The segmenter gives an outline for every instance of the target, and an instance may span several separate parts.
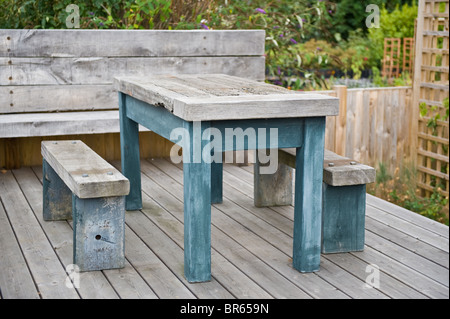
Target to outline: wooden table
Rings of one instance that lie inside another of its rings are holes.
[[[121,153],[122,157],[122,173],[130,180],[130,192],[126,199],[126,210],[142,209],[138,123],[166,138],[170,139],[182,147],[184,188],[184,244],[185,276],[189,282],[201,282],[211,280],[211,203],[220,203],[222,199],[222,163],[216,160],[215,152],[255,148],[296,148],[295,205],[293,251],[293,267],[302,272],[311,272],[319,270],[320,262],[322,182],[324,150],[325,117],[338,114],[338,99],[324,95],[294,92],[277,86],[227,75],[158,75],[143,77],[121,77],[114,80],[119,93]],[[238,133],[240,129],[249,136],[243,143],[229,143],[230,132]],[[222,138],[222,142],[215,140],[214,153],[209,149],[217,136]]]

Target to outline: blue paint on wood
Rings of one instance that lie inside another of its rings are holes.
[[[72,219],[72,193],[62,180],[44,158],[43,161],[43,218],[45,221],[58,220],[63,220]]]
[[[306,120],[304,126],[304,139],[302,147],[297,147],[296,156],[295,189],[294,224],[293,259],[293,267],[302,272],[309,272],[318,271],[320,267],[321,233],[322,189],[324,146],[325,124],[325,117],[318,117]]]
[[[106,269],[123,268],[125,264],[125,200],[125,196],[84,199],[80,199],[76,195],[72,195],[73,225],[73,262],[83,271],[102,270]]]
[[[357,251],[362,251],[364,248],[365,224],[366,184],[347,186],[333,186],[323,183],[323,201],[322,242],[322,253],[335,253]]]
[[[174,115],[168,110],[161,106],[155,106],[139,100],[130,96],[126,96],[126,103],[131,106],[126,111],[126,115],[131,119],[150,129],[159,135],[169,140],[173,128],[182,128],[184,120]]]
[[[211,201],[213,204],[218,203],[222,203],[223,199],[223,163],[221,162],[215,163],[217,162],[212,162],[211,165]]]
[[[191,144],[186,146],[183,150],[183,167],[184,189],[184,243],[185,277],[190,282],[201,282],[211,280],[211,164],[207,154],[203,157],[194,154],[205,145],[208,141],[202,141],[197,137],[201,136],[204,130],[209,127],[210,122],[203,122],[197,126],[191,122],[185,122],[184,127],[190,134]]]
[[[130,180],[130,190],[129,195],[126,196],[126,210],[137,210],[142,208],[141,178],[139,146],[139,140],[138,123],[132,120],[127,117],[128,110],[127,105],[129,98],[123,93],[119,92],[120,135],[121,155],[122,174]]]
[[[222,147],[222,151],[255,149],[263,147],[268,149],[273,148],[284,148],[297,147],[302,145],[303,137],[303,132],[304,118],[278,118],[269,120],[265,119],[228,120],[222,121],[215,121],[211,122],[211,127],[217,128],[223,138]],[[270,145],[271,139],[274,128],[277,132],[276,145]],[[242,143],[238,143],[236,138],[229,133],[239,134],[243,139]],[[226,143],[225,137],[233,138],[230,143]]]

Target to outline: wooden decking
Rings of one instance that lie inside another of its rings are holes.
[[[292,268],[293,207],[255,208],[253,204],[253,182],[252,167],[224,166],[224,202],[212,206],[212,282],[189,284],[183,277],[183,196],[181,167],[161,158],[141,162],[144,210],[126,212],[126,267],[123,269],[80,273],[80,288],[67,288],[65,267],[72,263],[72,223],[64,221],[44,222],[42,218],[42,173],[40,167],[26,168],[0,173],[0,298],[223,298],[296,298],[449,298],[449,228],[443,225],[369,195],[367,199],[366,224],[366,246],[364,252],[322,255],[320,272],[303,274]]]

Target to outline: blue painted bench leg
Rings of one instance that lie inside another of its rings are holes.
[[[126,95],[120,92],[119,93],[119,103],[120,129],[121,133],[120,136],[121,154],[122,174],[130,180],[130,190],[129,195],[126,196],[126,210],[137,210],[142,208],[141,178],[139,146],[139,138],[138,123],[135,122],[127,117],[126,104]]]
[[[211,165],[211,201],[213,204],[218,203],[222,203],[223,199],[223,164],[221,161],[220,163],[212,162]]]
[[[323,216],[322,253],[337,253],[355,251],[361,251],[364,249],[365,223],[365,213],[366,185],[338,186],[333,186],[323,183]]]
[[[322,186],[323,172],[324,145],[325,125],[325,117],[319,117],[317,118],[305,120],[304,131],[303,146],[296,149],[295,195],[294,220],[293,263],[294,268],[302,272],[309,272],[318,271],[320,267],[321,237]]]
[[[203,130],[209,126],[209,122],[201,122],[201,128],[193,128],[192,122],[185,122],[185,128],[190,132],[190,141],[183,148],[184,209],[184,269],[186,279],[190,282],[202,282],[211,280],[211,164],[208,159],[201,157],[201,151],[207,142],[201,139]]]
[[[46,221],[72,219],[72,193],[70,190],[44,158],[43,163],[43,219]]]
[[[119,268],[123,268],[125,264],[125,256],[124,252],[125,242],[125,196],[84,199],[80,199],[76,195],[72,195],[73,225],[74,229],[73,236],[73,258],[74,264],[78,265],[81,271],[88,271]]]

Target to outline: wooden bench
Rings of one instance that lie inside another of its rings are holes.
[[[264,50],[265,34],[263,30],[122,30],[22,30],[0,29],[0,139],[69,135],[115,133],[119,132],[118,94],[113,85],[113,77],[118,76],[145,76],[151,74],[210,74],[219,73],[238,76],[261,81],[265,80],[265,65]],[[9,149],[18,144],[0,143],[0,148]],[[12,157],[20,156],[21,150],[8,151]],[[148,131],[141,126],[140,131]],[[0,149],[0,154],[5,153]]]
[[[101,270],[124,267],[125,219],[125,196],[129,193],[130,185],[128,180],[117,170],[94,152],[81,141],[42,141],[41,150],[43,158],[43,217],[45,221],[54,220],[73,219],[73,226],[74,236],[73,263],[77,265],[81,271]]]
[[[325,149],[323,175],[322,200],[322,242],[321,247],[322,253],[333,253],[355,251],[360,251],[364,249],[366,184],[375,182],[375,169],[339,155]],[[291,205],[293,196],[292,191],[292,168],[295,168],[296,158],[296,149],[280,149],[278,153],[279,168],[275,174],[260,174],[260,165],[257,159],[255,163],[254,201],[256,206],[261,207],[268,206]]]

